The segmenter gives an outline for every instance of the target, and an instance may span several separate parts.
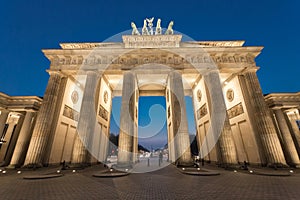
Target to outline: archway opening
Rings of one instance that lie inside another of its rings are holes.
[[[144,161],[147,162],[148,158],[153,158],[153,162],[158,162],[159,156],[162,152],[164,161],[168,161],[169,156],[168,147],[168,135],[166,115],[166,98],[163,96],[139,96],[138,115],[138,153],[139,151],[138,157],[140,162]],[[115,162],[117,158],[118,152],[118,143],[120,128],[120,113],[122,101],[122,96],[117,96],[112,99],[112,113],[110,123],[110,143],[108,153],[108,158]],[[196,134],[194,116],[194,112],[192,98],[186,95],[185,99],[187,116],[188,126],[190,138],[192,155],[198,155],[198,150],[197,143],[195,138]]]
[[[140,156],[140,159],[151,156],[152,157],[158,157],[161,152],[167,159],[168,151],[168,139],[166,117],[166,113],[165,109],[166,105],[166,100],[164,96],[143,96],[139,98],[139,103],[138,122],[139,126],[138,131],[138,140]]]

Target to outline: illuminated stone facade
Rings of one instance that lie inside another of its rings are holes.
[[[12,97],[0,92],[0,131],[1,135],[0,144],[0,158],[1,166],[8,166],[13,168],[22,166],[24,162],[27,151],[31,137],[33,128],[35,124],[36,118],[37,113],[42,103],[42,99],[40,97],[32,96],[14,96]]]
[[[0,123],[1,141],[7,141],[1,144],[0,157],[3,166],[18,167],[22,165],[30,167],[58,164],[64,161],[73,166],[105,161],[108,154],[110,121],[112,110],[112,97],[122,96],[118,166],[129,166],[137,161],[138,115],[138,96],[165,96],[168,133],[169,160],[180,165],[188,165],[192,159],[190,150],[184,96],[191,96],[193,100],[198,144],[201,157],[208,161],[215,162],[221,165],[236,165],[246,161],[252,164],[270,166],[298,166],[300,151],[299,113],[300,103],[300,94],[271,94],[264,97],[256,73],[259,68],[254,59],[260,54],[262,47],[243,46],[244,41],[227,41],[181,42],[181,35],[125,35],[121,43],[68,43],[60,44],[62,48],[42,50],[51,63],[49,70],[50,77],[43,101],[37,97],[10,97],[1,93],[0,106],[1,110]],[[35,120],[35,113],[39,108],[39,112]]]

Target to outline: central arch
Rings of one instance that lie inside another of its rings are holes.
[[[166,100],[166,109],[168,136],[169,160],[179,165],[191,165],[191,157],[190,144],[187,119],[186,118],[185,102],[184,98],[185,94],[193,96],[193,87],[202,77],[211,84],[207,87],[215,87],[213,91],[208,88],[208,92],[213,102],[210,106],[213,108],[217,105],[217,109],[213,109],[211,113],[217,120],[212,120],[212,125],[208,131],[207,137],[202,145],[206,150],[201,153],[208,154],[214,148],[216,143],[222,132],[228,134],[223,134],[224,140],[220,140],[219,145],[223,150],[218,152],[218,160],[225,163],[235,163],[236,159],[235,150],[229,133],[231,130],[228,122],[223,126],[226,119],[226,108],[223,96],[216,95],[217,91],[223,91],[220,83],[219,72],[209,59],[211,58],[204,51],[202,57],[207,61],[203,64],[195,67],[190,63],[200,59],[197,57],[193,57],[188,60],[181,56],[182,52],[173,52],[172,50],[152,49],[133,49],[117,56],[112,60],[111,64],[106,68],[103,74],[107,80],[116,79],[118,75],[120,80],[112,82],[120,82],[113,92],[122,96],[122,101],[120,125],[118,164],[118,168],[126,168],[130,167],[137,161],[138,151],[137,147],[138,129],[138,102],[139,96],[151,96],[156,95],[165,96]],[[120,70],[122,74],[116,75],[116,69]],[[232,149],[228,152],[225,152],[226,149]],[[220,118],[220,113],[225,114]],[[222,106],[220,108],[220,101]]]

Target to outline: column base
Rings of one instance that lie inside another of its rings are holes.
[[[278,163],[271,163],[267,164],[267,167],[274,168],[274,169],[281,168],[286,168],[290,167],[286,164]]]
[[[7,165],[5,161],[4,161],[0,163],[0,167],[3,167]]]
[[[83,169],[91,165],[90,163],[71,163],[69,164],[68,165],[67,163],[66,168],[71,169]]]
[[[241,169],[242,166],[236,163],[235,164],[231,163],[220,163],[216,164],[219,165],[217,166],[225,169],[228,170]]]
[[[294,167],[298,169],[300,169],[300,164],[296,164]]]
[[[187,161],[183,161],[179,159],[179,160],[176,161],[175,164],[177,167],[193,167],[194,165],[193,161],[191,160]]]
[[[295,163],[297,164],[289,164],[288,163],[289,167],[296,168],[300,168],[300,163]]]
[[[115,166],[114,164],[114,168],[122,171],[126,171],[132,169],[133,167],[133,163],[131,162],[123,162],[125,163],[121,162],[123,163],[117,163]]]
[[[6,167],[8,169],[14,169],[22,167],[20,166],[15,164],[11,164]]]
[[[31,169],[42,168],[43,166],[43,164],[39,163],[32,163],[30,164],[26,164],[23,166],[21,167],[24,168],[33,168]]]

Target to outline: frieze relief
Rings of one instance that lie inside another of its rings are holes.
[[[244,112],[243,108],[242,103],[240,103],[234,106],[228,110],[227,111],[229,119],[233,118],[239,115],[244,113]]]
[[[78,112],[72,108],[66,105],[64,107],[63,116],[64,116],[77,122],[79,121],[79,112]]]
[[[103,64],[106,65],[110,64],[124,66],[133,66],[151,63],[163,64],[174,65],[197,64],[212,63],[247,63],[251,64],[254,63],[254,56],[250,55],[251,54],[246,55],[242,55],[238,54],[234,55],[214,55],[210,56],[206,54],[190,55],[184,55],[184,57],[179,55],[169,54],[131,54],[133,55],[109,56],[90,56],[86,58],[82,56],[69,56],[59,57],[57,56],[51,59],[51,66],[74,65],[99,65]]]
[[[208,114],[208,112],[206,104],[202,105],[197,111],[197,118],[198,120],[202,118],[206,115]]]
[[[108,111],[101,105],[100,104],[99,109],[98,115],[106,121],[108,121]]]

